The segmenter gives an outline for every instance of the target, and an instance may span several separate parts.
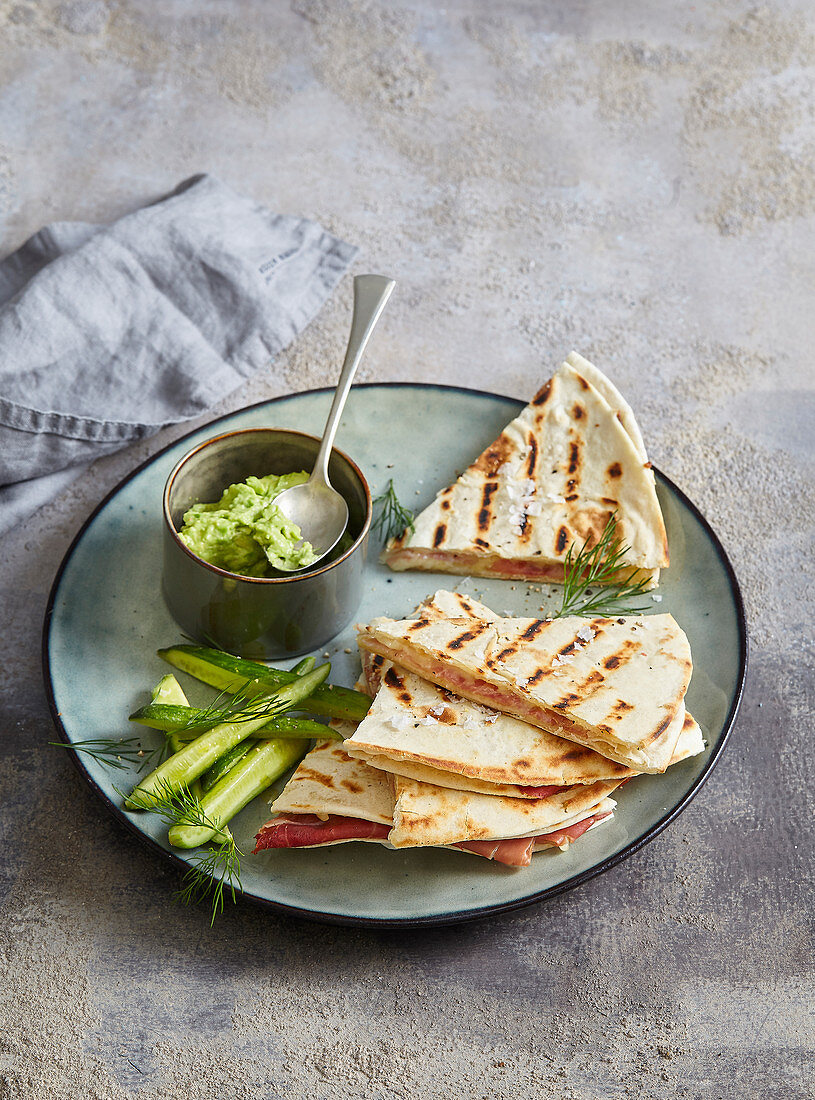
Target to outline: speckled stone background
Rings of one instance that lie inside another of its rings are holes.
[[[376,3],[363,0],[0,0],[0,222],[4,254],[54,218],[108,220],[165,192],[193,172],[209,171],[281,212],[308,214],[364,250],[354,268],[392,273],[400,285],[360,377],[450,382],[527,398],[572,347],[597,361],[634,403],[653,460],[704,510],[732,557],[747,603],[753,652],[744,705],[728,751],[706,787],[680,819],[635,857],[565,897],[498,919],[441,931],[374,933],[303,924],[239,905],[210,932],[207,912],[169,906],[177,875],[112,823],[61,752],[45,747],[52,731],[40,674],[40,628],[50,580],[81,521],[120,478],[173,437],[171,431],[95,464],[59,499],[2,542],[1,892],[3,965],[0,1098],[286,1098],[512,1098],[813,1097],[815,1070],[812,955],[813,579],[815,388],[815,14],[807,0],[766,3],[609,0],[453,0]],[[348,326],[350,276],[292,350],[212,413],[333,381]]]

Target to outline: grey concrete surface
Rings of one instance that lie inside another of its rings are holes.
[[[527,398],[572,346],[598,362],[634,403],[652,458],[705,512],[730,553],[746,598],[753,651],[745,701],[730,747],[708,784],[680,819],[635,857],[567,895],[495,920],[432,932],[372,932],[303,924],[239,905],[210,932],[206,910],[168,906],[178,875],[112,823],[62,754],[45,746],[52,732],[40,672],[40,628],[48,587],[69,542],[90,510],[129,470],[173,438],[172,431],[94,464],[67,491],[2,542],[2,706],[0,738],[2,1008],[0,1098],[424,1098],[813,1097],[815,1070],[812,949],[813,615],[815,345],[815,14],[807,0],[709,2],[408,0],[379,4],[362,0],[0,0],[0,222],[4,254],[53,218],[109,220],[205,169],[280,211],[307,214],[364,249],[356,269],[383,269],[400,281],[386,325],[361,370],[362,379],[445,381]],[[258,375],[212,414],[332,380],[347,321],[343,287],[270,376]]]

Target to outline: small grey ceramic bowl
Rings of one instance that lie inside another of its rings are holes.
[[[292,430],[259,428],[235,431],[209,439],[185,455],[170,473],[164,489],[163,594],[169,610],[181,628],[194,638],[239,656],[255,659],[293,657],[325,644],[350,622],[362,598],[362,577],[372,513],[370,489],[362,472],[348,456],[334,448],[329,463],[330,483],[343,495],[349,506],[348,532],[354,541],[350,547],[310,571],[267,578],[246,578],[209,564],[192,552],[178,536],[185,512],[194,503],[218,500],[225,488],[248,477],[312,470],[320,444],[319,438]]]

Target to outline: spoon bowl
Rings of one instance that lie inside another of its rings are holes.
[[[285,491],[275,498],[274,503],[283,515],[300,529],[302,540],[312,545],[316,557],[310,564],[289,569],[277,568],[282,572],[299,572],[312,568],[335,547],[345,531],[348,520],[348,507],[344,497],[331,486],[328,476],[328,463],[340,418],[364,350],[395,285],[394,280],[378,275],[362,275],[354,278],[354,300],[351,330],[343,366],[326,423],[317,459],[308,481]]]

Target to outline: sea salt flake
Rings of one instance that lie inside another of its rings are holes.
[[[662,595],[654,594],[652,594],[651,598],[653,601],[658,603],[663,601],[661,600],[663,599]]]
[[[586,624],[580,628],[580,629],[577,633],[576,637],[581,643],[586,644],[593,640],[596,636],[595,632]]]
[[[389,716],[387,720],[392,727],[398,731],[404,730],[413,724],[413,716],[403,712]]]

